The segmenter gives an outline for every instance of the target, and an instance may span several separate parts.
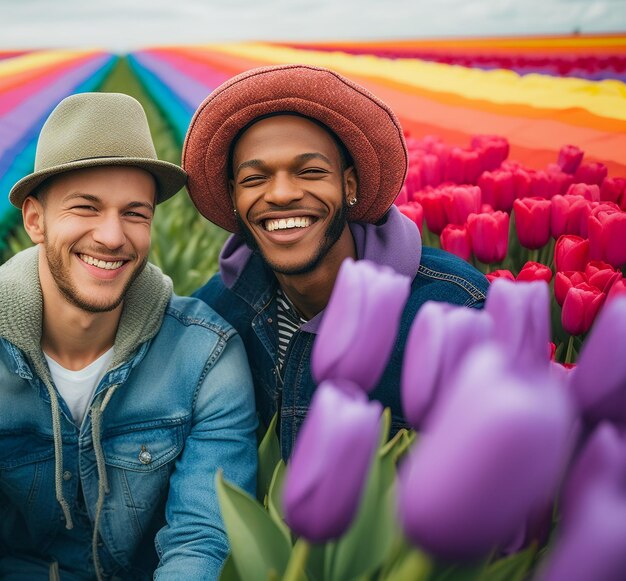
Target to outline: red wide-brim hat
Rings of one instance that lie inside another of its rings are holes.
[[[348,209],[348,220],[375,223],[386,213],[400,191],[408,169],[408,156],[402,129],[394,113],[387,105],[364,88],[331,70],[307,65],[281,65],[252,69],[232,78],[214,90],[199,107],[192,120],[183,146],[182,165],[188,176],[187,187],[191,198],[200,213],[210,221],[231,232],[238,231],[228,187],[228,159],[232,142],[241,130],[257,118],[281,112],[293,112],[319,121],[335,133],[348,150],[353,160],[358,179],[358,204]]]

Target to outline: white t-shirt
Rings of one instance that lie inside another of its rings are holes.
[[[47,362],[54,382],[63,399],[68,406],[77,425],[81,425],[97,386],[104,375],[113,356],[113,347],[100,357],[84,368],[76,371],[68,370],[44,353]]]

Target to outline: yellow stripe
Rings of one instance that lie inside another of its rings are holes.
[[[3,61],[0,61],[0,78],[9,76],[18,73],[37,68],[49,66],[53,66],[62,62],[86,56],[92,53],[96,54],[96,50],[75,50],[71,51],[65,50],[51,50],[28,54]]]
[[[626,84],[616,80],[591,81],[570,77],[554,77],[546,75],[530,74],[521,76],[512,71],[501,69],[488,71],[411,59],[384,59],[369,55],[354,56],[343,53],[301,50],[269,45],[264,43],[241,43],[237,44],[204,45],[209,49],[268,63],[299,63],[328,67],[349,76],[374,77],[382,82],[391,81],[419,89],[458,95],[468,99],[474,99],[501,104],[525,105],[543,109],[561,110],[572,108],[580,108],[597,115],[611,119],[626,120]]]

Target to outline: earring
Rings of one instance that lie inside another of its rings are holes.
[[[235,216],[239,213],[238,212],[236,208],[233,208],[233,213]]]
[[[356,196],[348,200],[348,203],[349,207],[354,207],[357,203],[357,198]]]

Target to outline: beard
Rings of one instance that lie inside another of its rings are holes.
[[[272,260],[261,250],[254,236],[242,219],[238,212],[236,215],[236,220],[239,226],[239,232],[246,244],[255,252],[259,254],[267,266],[275,273],[286,275],[298,275],[307,274],[315,270],[323,260],[331,249],[341,236],[347,224],[347,214],[348,208],[345,196],[342,191],[342,204],[338,212],[336,212],[323,235],[317,248],[312,257],[305,263],[297,266],[289,267],[276,262]]]
[[[115,310],[122,302],[128,290],[133,283],[142,272],[147,262],[147,255],[142,262],[135,267],[119,296],[113,298],[107,302],[97,300],[81,294],[79,290],[70,276],[69,269],[63,262],[63,256],[48,240],[44,234],[44,247],[49,270],[57,287],[65,299],[71,304],[86,312],[95,313],[103,313]],[[106,254],[111,254],[109,250]]]

